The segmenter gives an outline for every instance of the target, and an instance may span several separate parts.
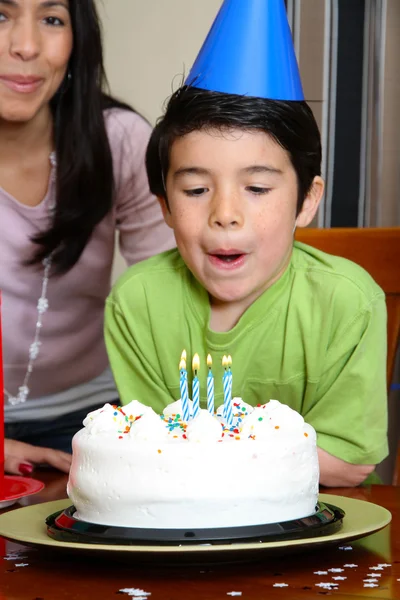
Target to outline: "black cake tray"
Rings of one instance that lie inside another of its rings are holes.
[[[46,519],[47,531],[48,535],[57,541],[76,543],[120,545],[158,545],[218,544],[268,542],[317,537],[334,534],[341,528],[345,514],[343,510],[331,504],[318,502],[315,514],[304,518],[282,522],[247,526],[193,529],[150,529],[101,525],[82,521],[73,517],[76,510],[74,506],[50,515]]]

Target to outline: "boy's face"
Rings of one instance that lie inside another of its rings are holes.
[[[174,231],[178,248],[188,267],[209,293],[212,307],[237,306],[238,315],[242,314],[261,294],[279,278],[286,268],[291,256],[294,225],[306,226],[313,218],[323,191],[323,181],[316,177],[312,190],[306,199],[301,213],[296,217],[298,188],[296,174],[286,151],[264,132],[245,132],[241,130],[217,131],[194,131],[176,140],[171,149],[170,166],[166,182],[169,210],[164,199],[160,199],[166,222]]]

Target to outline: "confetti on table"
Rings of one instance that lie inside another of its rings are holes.
[[[147,600],[148,596],[152,595],[151,594],[150,592],[145,592],[145,591],[138,588],[123,588],[125,589],[120,589],[119,592],[121,592],[133,597],[137,598],[139,600]]]
[[[233,592],[228,592],[227,595],[230,596],[242,596],[242,592],[240,591],[231,591]]]
[[[288,587],[288,584],[284,583],[275,583],[274,582],[273,587],[280,587],[278,588]]]
[[[391,564],[381,563],[376,566],[380,567],[384,567],[382,568],[390,567],[393,565]]]
[[[330,589],[335,588],[339,585],[337,583],[329,582],[323,582],[315,584],[317,586],[315,587],[320,587],[326,589]]]
[[[22,556],[18,554],[9,554],[3,558],[5,559],[3,560],[21,560],[25,558],[27,558],[27,556]]]
[[[319,575],[327,575],[328,573],[328,571],[315,571],[314,574]]]
[[[357,564],[353,564],[349,563],[350,564],[344,564],[343,566],[346,568],[355,568],[359,566]]]
[[[339,550],[348,551],[353,549],[352,546],[343,546],[339,547]]]
[[[383,570],[383,566],[379,566],[379,565],[377,566],[372,566],[368,568],[371,570]]]
[[[344,569],[342,568],[332,568],[327,570],[333,573],[339,573],[344,571]]]
[[[368,572],[367,577],[375,578],[380,577],[383,575],[380,573],[373,572],[375,573],[369,573]]]
[[[379,587],[379,585],[375,583],[364,583],[364,587],[366,588],[369,587],[367,588]]]
[[[15,564],[15,567],[24,567],[29,566],[29,563],[18,563],[20,564]]]
[[[364,581],[362,582],[373,583],[377,583],[379,580],[375,578],[371,578],[371,577],[367,579],[362,580]]]
[[[345,580],[348,578],[344,576],[333,576],[332,579],[335,580]]]

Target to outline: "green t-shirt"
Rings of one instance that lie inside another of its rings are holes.
[[[273,397],[298,411],[317,431],[319,447],[350,463],[377,464],[387,455],[386,338],[386,311],[384,293],[361,267],[345,259],[329,255],[296,241],[290,264],[283,275],[250,306],[233,329],[222,333],[209,329],[210,309],[208,294],[187,268],[177,250],[171,250],[129,268],[112,290],[106,304],[105,335],[110,361],[122,403],[137,399],[160,413],[166,405],[180,398],[179,377],[179,362],[182,350],[187,349],[189,388],[191,381],[191,357],[198,352],[201,362],[199,376],[202,408],[206,408],[207,353],[212,354],[215,383],[215,407],[223,403],[222,356],[232,355],[233,395],[252,405],[263,404]]]

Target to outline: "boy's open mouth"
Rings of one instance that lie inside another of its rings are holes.
[[[234,268],[240,266],[244,261],[246,254],[236,249],[228,250],[219,250],[219,249],[209,253],[209,256],[212,263],[217,266],[222,266]]]
[[[220,260],[226,262],[233,262],[242,256],[244,255],[242,254],[232,254],[228,255],[220,254],[214,254],[211,256],[214,256]]]

